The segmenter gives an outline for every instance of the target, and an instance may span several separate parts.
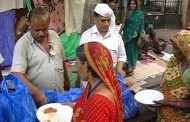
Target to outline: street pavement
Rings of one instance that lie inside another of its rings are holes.
[[[156,29],[155,31],[157,35],[157,37],[166,41],[167,45],[167,47],[164,51],[164,52],[169,53],[171,54],[172,52],[172,46],[170,40],[171,36],[177,32],[181,30],[179,29]]]
[[[179,29],[157,29],[155,30],[157,37],[158,38],[159,38],[165,41],[167,45],[166,49],[163,51],[170,54],[172,53],[172,46],[170,40],[171,36],[177,32],[181,30]],[[147,81],[147,84],[146,84],[142,86],[143,88],[156,89],[158,88],[161,82],[162,78],[162,74],[160,75],[158,75],[154,78],[153,78],[150,77],[144,80]]]

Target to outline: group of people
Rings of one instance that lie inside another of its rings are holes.
[[[138,41],[143,38],[144,30],[144,17],[138,6],[138,0],[131,0],[130,5],[130,9],[127,13],[120,32],[123,31],[123,37],[117,32],[110,28],[111,18],[113,12],[107,4],[97,4],[94,10],[94,26],[84,32],[81,37],[80,44],[76,52],[76,62],[78,73],[81,79],[82,80],[88,82],[83,94],[73,107],[73,116],[72,121],[77,122],[87,121],[94,122],[92,121],[104,122],[123,122],[123,116],[122,93],[118,80],[117,82],[116,74],[120,74],[124,76],[128,73],[133,73],[139,54]],[[69,83],[67,71],[65,63],[66,59],[63,47],[60,42],[58,34],[54,31],[49,29],[50,18],[48,12],[42,8],[34,8],[31,12],[29,17],[30,23],[30,31],[23,35],[17,42],[14,50],[13,63],[11,68],[11,72],[23,80],[23,81],[29,88],[36,103],[40,106],[47,104],[47,99],[43,93],[39,90],[48,89],[63,92],[63,89],[65,82]],[[189,42],[190,32],[184,31],[176,34],[172,37],[174,58],[172,58],[164,74],[163,82],[161,85],[161,90],[165,96],[165,99],[161,101],[155,101],[158,108],[158,121],[166,122],[169,121],[173,122],[176,121],[186,122],[190,120],[189,90],[190,90],[189,76],[190,48],[188,44]],[[116,0],[109,0],[110,4],[112,2],[116,3]],[[126,65],[126,69],[124,69],[124,65]]]
[[[77,54],[76,62],[78,73],[81,79],[88,82],[88,84],[84,91],[84,93],[74,107],[73,116],[73,121],[81,122],[82,120],[87,121],[123,121],[122,94],[121,89],[117,80],[115,72],[116,71],[124,75],[124,71],[122,69],[123,65],[126,60],[126,57],[124,47],[121,36],[119,34],[109,30],[111,10],[107,4],[98,4],[94,10],[95,14],[94,20],[95,24],[88,32],[88,30],[83,34],[81,38],[80,45],[76,52]],[[22,79],[23,82],[27,85],[30,90],[36,104],[40,106],[47,104],[47,99],[45,95],[40,91],[43,89],[47,89],[54,90],[59,92],[63,92],[64,82],[69,79],[65,78],[67,70],[65,66],[65,62],[66,58],[58,34],[54,31],[49,29],[49,24],[50,18],[48,12],[44,9],[39,7],[32,10],[29,16],[30,25],[29,27],[29,31],[20,38],[17,42],[15,46],[12,66],[10,72]],[[102,43],[96,41],[97,40],[105,39],[105,44],[100,44]],[[113,40],[113,44],[107,47],[105,47],[109,44],[108,40]],[[96,40],[93,42],[86,42],[90,40]],[[104,11],[105,7],[107,7],[108,11]],[[115,60],[111,57],[115,56]],[[111,48],[113,53],[111,53]]]

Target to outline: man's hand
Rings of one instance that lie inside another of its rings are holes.
[[[64,82],[64,91],[69,91],[70,89],[70,83],[67,69],[66,64],[66,62],[64,60],[63,63],[64,75],[63,73],[65,81]]]
[[[38,106],[41,106],[47,104],[48,102],[46,97],[42,92],[38,91],[34,93],[33,92],[33,97]]]
[[[126,76],[126,74],[124,70],[120,69],[118,69],[117,72],[117,74],[119,74],[123,76]]]
[[[34,100],[37,104],[39,106],[41,106],[47,103],[47,99],[45,95],[42,93],[41,92],[36,86],[34,86],[24,74],[17,72],[12,72],[12,73],[22,79],[22,80],[27,86],[30,90],[32,94],[32,96]]]

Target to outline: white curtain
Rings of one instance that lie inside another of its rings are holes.
[[[24,8],[24,0],[0,0],[0,12],[7,11],[8,10],[20,8]]]
[[[83,18],[83,14],[85,2],[85,0],[66,0],[64,1],[65,7],[65,30],[66,34],[69,34],[73,32],[77,32],[76,31],[80,33],[81,31],[81,27]]]

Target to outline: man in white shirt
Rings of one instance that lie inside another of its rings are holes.
[[[81,37],[80,44],[80,45],[88,42],[95,41],[102,43],[105,46],[109,49],[112,56],[113,62],[116,69],[116,73],[120,74],[124,76],[126,75],[124,71],[123,70],[123,65],[126,63],[127,59],[123,41],[120,35],[112,29],[110,27],[109,29],[111,18],[111,10],[107,4],[103,4],[98,4],[97,5],[94,10],[94,23],[95,25],[83,33]]]

